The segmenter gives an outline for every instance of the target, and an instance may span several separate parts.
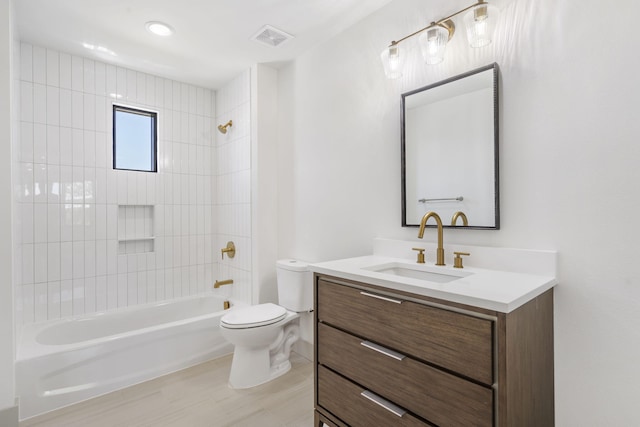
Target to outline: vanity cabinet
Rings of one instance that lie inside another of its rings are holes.
[[[553,361],[553,290],[548,291],[509,313],[502,313],[329,276],[315,274],[315,390],[316,426],[404,426],[554,426]]]

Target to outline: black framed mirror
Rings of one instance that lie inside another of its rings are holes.
[[[402,227],[418,227],[425,212],[434,211],[440,216],[445,227],[453,226],[471,229],[499,229],[500,222],[499,205],[499,158],[498,154],[499,134],[498,66],[496,63],[402,94],[401,127]],[[468,223],[464,225],[465,216]]]

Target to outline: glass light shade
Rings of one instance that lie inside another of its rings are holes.
[[[402,68],[404,64],[404,56],[400,49],[398,45],[393,45],[386,48],[381,54],[381,58],[383,65],[386,77],[390,79],[394,79],[398,78],[402,76]]]
[[[486,3],[481,3],[468,11],[464,17],[464,23],[466,28],[468,40],[471,47],[477,48],[489,45],[492,41],[497,19],[499,12],[497,8]]]
[[[449,31],[441,26],[435,26],[421,33],[419,41],[424,59],[426,64],[432,65],[437,64],[443,61],[447,43],[449,38]]]

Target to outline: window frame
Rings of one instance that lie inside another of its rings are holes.
[[[158,112],[122,104],[112,103],[112,166],[113,170],[132,171],[137,172],[158,173]],[[141,115],[152,119],[152,123],[151,154],[152,158],[151,161],[152,169],[148,170],[136,169],[120,168],[116,166],[117,153],[116,132],[116,114],[118,111],[123,112]]]

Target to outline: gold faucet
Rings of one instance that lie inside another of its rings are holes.
[[[451,223],[452,226],[455,226],[458,219],[458,218],[462,218],[463,226],[468,226],[468,220],[465,214],[461,211],[456,211],[458,212],[455,212],[452,218]]]
[[[437,251],[436,253],[437,257],[437,261],[435,265],[440,266],[445,266],[444,259],[443,236],[443,225],[441,219],[437,213],[431,211],[426,213],[422,218],[419,229],[418,238],[422,239],[424,234],[426,223],[429,218],[433,217],[437,223],[438,243]]]
[[[217,280],[215,281],[214,288],[216,288],[216,289],[224,285],[228,285],[233,284],[233,280],[232,279],[228,279],[228,280],[219,281]]]

